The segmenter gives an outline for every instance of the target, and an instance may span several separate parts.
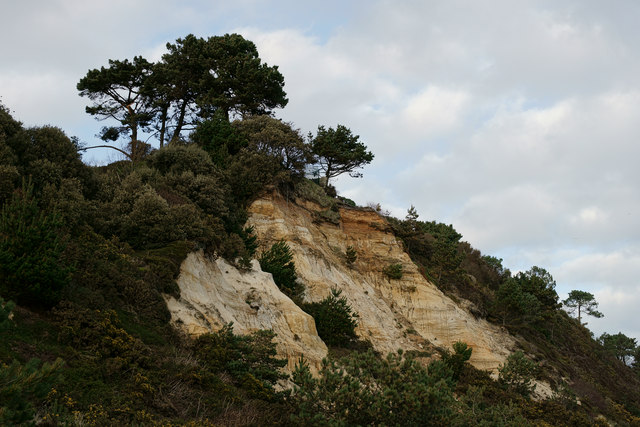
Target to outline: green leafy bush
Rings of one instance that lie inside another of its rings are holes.
[[[460,376],[464,366],[465,362],[469,360],[471,356],[472,352],[472,348],[468,347],[466,343],[458,341],[453,344],[453,348],[454,352],[452,353],[446,350],[443,352],[442,357],[443,362],[452,370],[454,379],[457,380]]]
[[[276,336],[272,331],[264,330],[257,331],[249,335],[234,335],[233,326],[230,322],[217,332],[202,335],[195,341],[195,352],[198,359],[202,361],[211,372],[218,374],[224,372],[232,376],[236,383],[249,389],[253,397],[264,398],[268,399],[273,397],[274,387],[279,380],[289,377],[280,370],[286,365],[286,360],[277,358],[276,346],[272,339]]]
[[[68,283],[71,269],[65,262],[62,256],[65,247],[62,236],[62,223],[57,212],[45,212],[41,210],[32,194],[32,186],[24,185],[22,190],[14,193],[11,201],[3,206],[0,212],[0,294],[22,305],[48,307],[55,305],[60,299],[62,290]]]
[[[345,260],[347,264],[347,266],[352,267],[355,262],[357,259],[357,252],[353,246],[349,246],[346,248],[345,255]]]
[[[201,174],[211,174],[217,169],[208,153],[201,148],[195,145],[185,146],[178,146],[170,145],[154,152],[149,158],[149,164],[163,174],[171,173],[180,174],[189,171],[196,175]]]
[[[55,380],[55,376],[60,370],[63,365],[63,360],[58,358],[52,363],[43,363],[37,359],[31,359],[24,365],[15,360],[8,365],[0,361],[0,425],[29,425],[33,422],[35,411],[32,403],[34,399],[39,400],[43,399],[51,389],[51,383]]]
[[[0,332],[9,328],[12,326],[11,317],[11,313],[15,307],[15,303],[11,301],[6,301],[0,296]]]
[[[239,150],[247,146],[247,140],[229,121],[220,110],[216,110],[212,117],[199,123],[194,131],[191,135],[191,139],[209,153],[213,161],[218,165],[226,165],[229,157],[238,154]]]
[[[532,361],[525,357],[523,351],[518,351],[508,356],[506,363],[498,368],[499,376],[499,381],[507,387],[524,396],[528,397],[535,389],[534,379],[538,371],[538,366]]]
[[[382,272],[390,279],[398,280],[402,278],[403,276],[403,269],[402,264],[398,263],[394,263],[396,264],[391,264],[383,268]]]
[[[405,356],[400,350],[397,354],[390,354],[384,359],[370,351],[365,353],[353,353],[349,356],[338,360],[323,360],[319,378],[314,378],[311,374],[308,366],[303,360],[298,363],[292,377],[295,385],[292,397],[295,409],[292,420],[297,425],[321,426],[328,425],[396,425],[400,426],[435,425],[450,425],[454,412],[455,402],[453,396],[451,374],[441,362],[434,362],[426,369],[413,359]]]
[[[348,303],[347,298],[341,295],[343,291],[333,288],[329,296],[319,302],[310,303],[304,304],[302,308],[314,318],[318,335],[329,345],[344,346],[348,345],[358,338],[354,330],[358,324],[358,315]]]
[[[306,165],[311,159],[310,149],[298,129],[294,129],[291,124],[274,118],[268,115],[260,115],[246,118],[242,120],[234,121],[232,126],[248,140],[248,149],[274,159],[279,164],[281,168],[295,176],[301,176]]]
[[[295,301],[299,301],[305,289],[303,284],[298,282],[292,252],[285,241],[280,241],[273,244],[271,248],[260,255],[259,260],[260,265],[263,271],[271,273],[276,284],[284,293]]]

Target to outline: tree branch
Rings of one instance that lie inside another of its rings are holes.
[[[113,146],[107,145],[97,145],[99,146],[94,146],[79,148],[78,151],[85,151],[89,149],[98,148],[111,148],[120,152],[126,156],[129,160],[132,160],[132,156],[123,150]]]

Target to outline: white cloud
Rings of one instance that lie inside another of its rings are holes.
[[[463,91],[457,90],[450,90],[443,88],[432,86],[428,86],[417,94],[409,98],[406,106],[400,113],[401,123],[408,128],[417,138],[427,138],[440,135],[444,132],[450,131],[456,127],[461,125],[462,114],[469,101],[469,95]]]

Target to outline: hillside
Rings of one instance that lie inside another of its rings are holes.
[[[303,177],[313,150],[290,124],[262,115],[229,122],[226,118],[205,119],[191,136],[107,166],[90,167],[81,162],[78,142],[54,127],[24,128],[4,107],[0,109],[0,340],[0,424],[13,425],[538,425],[639,424],[640,382],[638,375],[561,308],[551,275],[539,267],[515,275],[462,240],[452,225],[418,221],[414,214],[401,221],[337,196],[330,185],[322,186]],[[352,133],[341,128],[318,132],[324,138],[332,132]]]

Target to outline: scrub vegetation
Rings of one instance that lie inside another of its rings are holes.
[[[107,124],[99,133],[103,143],[121,152],[125,160],[98,167],[84,165],[79,153],[90,148],[53,126],[26,128],[0,104],[0,425],[559,425],[599,424],[598,415],[621,425],[640,424],[640,387],[637,342],[622,334],[604,335],[597,341],[583,325],[581,315],[594,315],[596,305],[589,293],[565,302],[570,309],[579,303],[576,320],[561,308],[551,274],[538,266],[512,276],[499,260],[473,249],[451,225],[420,221],[413,206],[404,220],[388,217],[389,224],[423,274],[453,298],[470,300],[474,314],[502,326],[521,338],[524,348],[505,362],[498,381],[467,363],[473,352],[464,342],[426,357],[402,353],[379,355],[356,334],[359,316],[337,288],[322,301],[306,301],[304,285],[297,278],[291,249],[282,241],[265,248],[245,225],[248,205],[266,190],[314,201],[323,209],[315,220],[340,224],[340,206],[358,209],[352,201],[338,197],[328,181],[345,172],[357,178],[359,169],[374,159],[357,135],[344,126],[319,126],[316,135],[303,136],[295,126],[272,117],[272,110],[287,105],[284,80],[277,67],[263,64],[253,43],[236,34],[204,39],[189,35],[170,44],[158,64],[140,58],[108,61],[108,66],[88,71],[78,84],[79,93],[91,102],[86,111]],[[176,281],[182,261],[194,250],[213,258],[222,257],[242,269],[250,268],[252,259],[258,259],[263,269],[272,273],[279,288],[315,318],[319,333],[332,350],[315,378],[303,359],[289,379],[282,369],[287,363],[276,355],[273,331],[259,331],[247,336],[235,335],[232,324],[193,340],[173,330],[163,294],[180,297]],[[557,391],[551,399],[532,400],[534,379],[547,379]],[[379,272],[392,280],[402,279],[402,265],[392,263]],[[361,268],[356,249],[348,246],[344,257],[347,266]],[[324,172],[315,181],[304,178],[313,169]]]

